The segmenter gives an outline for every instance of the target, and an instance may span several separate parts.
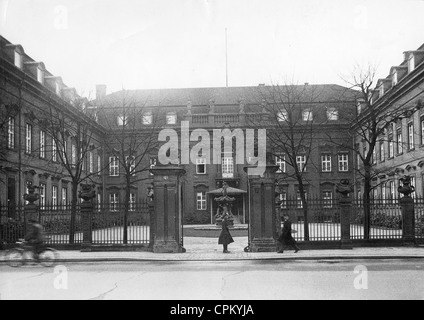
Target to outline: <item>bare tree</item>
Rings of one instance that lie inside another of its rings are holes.
[[[376,166],[377,160],[377,152],[381,152],[385,150],[379,148],[381,144],[389,145],[389,148],[394,148],[395,142],[402,147],[403,141],[395,141],[394,132],[388,135],[388,131],[393,124],[402,119],[410,116],[413,111],[409,110],[404,106],[399,106],[393,109],[391,104],[387,102],[385,96],[379,98],[379,92],[375,90],[378,81],[376,78],[376,68],[372,66],[365,67],[367,68],[356,67],[351,76],[345,80],[349,85],[350,88],[358,92],[357,107],[354,114],[348,115],[352,122],[349,133],[353,139],[361,141],[361,144],[357,143],[350,146],[353,152],[357,155],[358,165],[355,169],[358,175],[363,178],[364,184],[363,194],[364,216],[364,239],[370,239],[371,217],[371,202],[373,189],[378,187],[378,184],[373,184],[373,180],[382,174],[389,172],[392,168],[385,166]],[[335,140],[328,136],[328,140],[338,144]]]
[[[71,213],[69,237],[69,243],[73,244],[75,240],[75,228],[78,200],[78,188],[79,184],[92,182],[92,178],[97,175],[104,168],[99,168],[95,171],[90,168],[91,164],[86,162],[90,157],[95,149],[103,145],[103,141],[99,140],[92,131],[93,122],[86,117],[79,117],[77,118],[70,113],[52,106],[51,107],[37,116],[39,126],[52,140],[50,152],[51,156],[50,162],[57,165],[49,167],[57,171],[56,173],[71,180]],[[81,104],[85,103],[83,99],[75,99],[74,104],[77,113],[84,108]]]
[[[259,95],[262,100],[261,102],[263,114],[267,115],[270,121],[270,125],[267,132],[267,137],[270,144],[268,152],[276,159],[282,159],[289,168],[279,176],[284,180],[288,178],[294,179],[298,185],[298,198],[301,200],[304,219],[304,237],[305,241],[309,240],[309,224],[307,193],[307,167],[311,168],[316,165],[312,156],[314,149],[317,145],[314,141],[314,133],[316,129],[316,121],[314,115],[314,110],[320,94],[319,90],[314,86],[304,85],[274,85],[259,88]],[[265,124],[254,120],[249,124],[256,127]]]
[[[125,188],[124,205],[124,223],[123,242],[127,244],[128,238],[128,216],[130,209],[131,186],[141,181],[146,180],[151,178],[148,172],[152,165],[151,160],[152,154],[157,154],[158,146],[158,130],[163,124],[163,120],[153,114],[152,110],[148,109],[145,102],[137,101],[126,91],[124,90],[116,95],[107,99],[102,106],[98,107],[98,112],[102,125],[107,129],[108,133],[106,138],[105,151],[111,157],[119,164],[119,175],[124,181]]]

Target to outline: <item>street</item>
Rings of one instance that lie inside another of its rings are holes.
[[[31,299],[64,300],[72,299],[87,300],[151,299],[156,300],[269,300],[302,299],[407,299],[424,300],[424,259],[413,260],[332,260],[310,261],[265,261],[261,260],[249,261],[180,261],[155,262],[149,261],[117,263],[72,263],[51,268],[44,268],[37,266],[26,266],[16,269],[0,264],[0,300]]]

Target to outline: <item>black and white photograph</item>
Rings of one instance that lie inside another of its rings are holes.
[[[288,311],[278,302],[284,300],[424,300],[424,0],[0,0],[0,300],[138,300],[159,318],[194,317],[210,319],[228,316],[259,318]]]

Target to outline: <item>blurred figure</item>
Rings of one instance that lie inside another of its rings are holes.
[[[229,253],[228,248],[228,244],[233,243],[234,241],[229,231],[228,224],[228,214],[224,215],[222,223],[222,230],[220,235],[219,238],[218,244],[222,244],[223,246],[223,253]]]
[[[279,241],[281,245],[280,251],[279,249],[278,253],[284,253],[284,246],[287,245],[291,246],[295,251],[296,254],[300,249],[298,247],[296,242],[292,236],[292,224],[290,220],[288,215],[284,215],[282,218],[283,222],[284,221],[281,235],[278,239],[278,243]]]
[[[29,219],[30,227],[26,236],[25,235],[25,240],[32,248],[34,259],[38,261],[39,259],[39,254],[41,253],[44,242],[44,234],[43,227],[36,221],[32,219],[30,221]]]

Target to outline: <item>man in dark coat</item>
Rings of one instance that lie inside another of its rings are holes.
[[[283,224],[282,232],[278,240],[281,244],[281,249],[277,252],[279,253],[283,253],[284,251],[284,245],[288,245],[292,247],[295,251],[296,254],[300,249],[297,246],[296,242],[292,236],[292,228],[291,226],[292,224],[290,220],[288,215],[284,215],[282,219],[283,219],[284,223]]]
[[[223,217],[222,226],[222,230],[220,235],[219,238],[218,244],[222,244],[223,246],[223,253],[229,253],[228,248],[228,244],[232,243],[234,241],[229,231],[228,226],[228,215],[226,215]]]
[[[41,225],[37,223],[37,221],[31,219],[30,221],[29,219],[30,225],[30,227],[25,239],[32,248],[35,260],[39,260],[39,255],[42,251],[44,240],[44,233],[43,229]]]

